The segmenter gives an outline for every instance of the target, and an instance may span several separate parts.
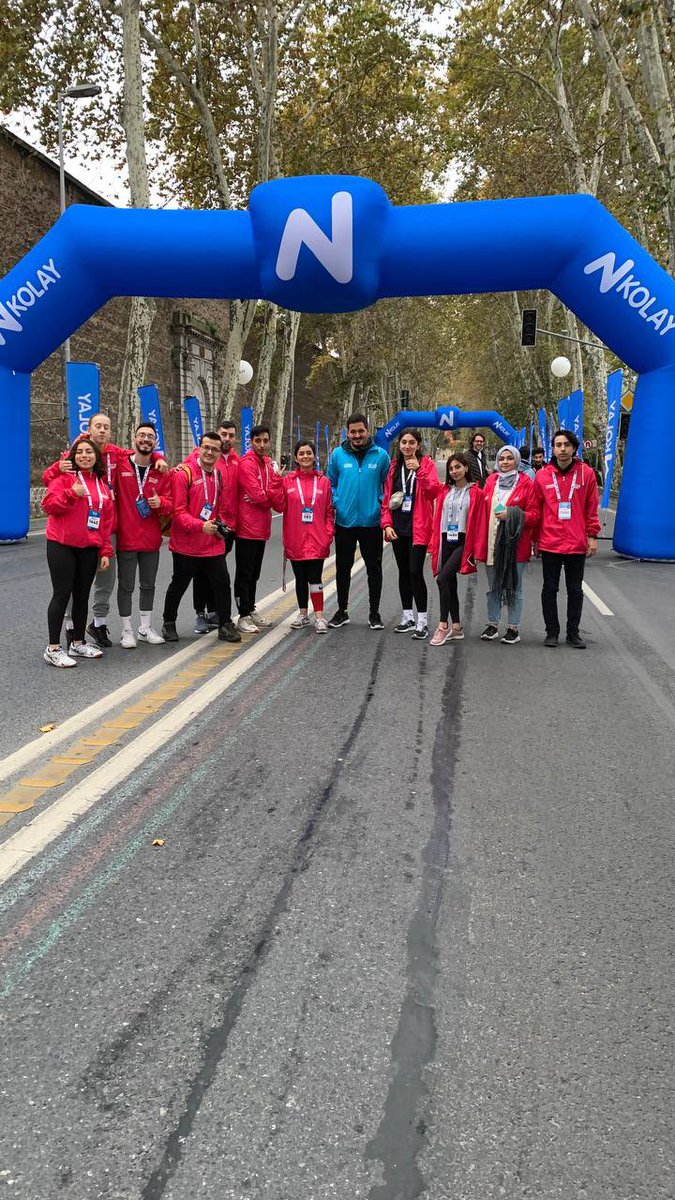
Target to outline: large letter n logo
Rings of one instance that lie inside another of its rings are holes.
[[[326,270],[338,283],[347,284],[353,279],[353,210],[351,193],[342,191],[334,194],[332,198],[332,238],[328,237],[304,208],[296,208],[289,214],[280,243],[275,272],[280,280],[289,281],[295,276],[301,246],[303,242]]]

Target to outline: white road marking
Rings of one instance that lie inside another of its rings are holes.
[[[599,611],[601,615],[610,617],[615,616],[613,612],[587,583],[583,580],[582,585],[583,592],[595,607]]]
[[[113,788],[118,785],[177,733],[191,722],[253,665],[286,636],[293,616],[292,612],[279,626],[256,638],[250,647],[152,725],[134,738],[131,742],[100,767],[92,772],[0,845],[0,884],[6,882]],[[328,599],[335,591],[337,586],[333,582],[325,589],[324,596]],[[363,559],[355,562],[352,577],[364,568]]]
[[[49,734],[44,734],[29,742],[0,761],[0,781],[5,780],[34,761],[47,755],[57,746],[63,742],[76,737],[88,726],[141,691],[152,686],[166,674],[180,670],[189,660],[213,646],[213,638],[207,637],[193,643],[127,682],[99,700],[67,719]],[[280,587],[261,599],[260,607],[263,611],[284,596],[284,590]],[[334,554],[325,563],[329,567],[334,561]]]

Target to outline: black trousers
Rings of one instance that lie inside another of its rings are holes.
[[[55,645],[60,642],[62,626],[68,602],[72,596],[73,639],[77,641],[84,640],[89,596],[98,566],[99,549],[95,546],[81,548],[65,545],[48,539],[46,545],[47,560],[53,591],[48,608],[49,643]]]
[[[215,611],[215,604],[211,588],[208,582],[204,576],[200,575],[195,577],[193,581],[193,603],[196,614]]]
[[[348,606],[351,572],[354,560],[357,544],[364,560],[367,576],[370,613],[378,613],[382,589],[382,571],[383,533],[380,526],[365,527],[361,526],[347,527],[336,525],[335,532],[337,602],[339,610],[347,610]]]
[[[308,560],[291,560],[291,564],[295,578],[296,597],[299,609],[307,609],[309,601],[309,589],[311,584],[318,584],[322,583],[323,559],[310,559]]]
[[[234,585],[234,593],[238,611],[241,617],[247,616],[254,611],[256,603],[256,588],[260,576],[266,544],[265,540],[241,538],[237,537],[235,545],[235,553],[236,567]]]
[[[561,572],[564,567],[567,596],[567,613],[566,632],[568,636],[578,633],[583,604],[583,596],[582,585],[586,558],[585,554],[564,554],[542,551],[541,555],[543,571],[542,608],[545,626],[547,635],[558,636],[560,632],[557,601]]]
[[[427,612],[428,604],[428,595],[424,572],[427,547],[413,544],[412,536],[398,535],[396,540],[392,542],[393,552],[397,563],[399,576],[399,591],[403,610],[412,610],[414,601],[418,612]]]
[[[441,547],[441,565],[437,579],[440,602],[440,622],[448,623],[448,616],[454,624],[460,624],[460,616],[457,577],[460,571],[465,540],[465,534],[460,532],[458,542],[451,542],[443,535]]]
[[[230,579],[224,554],[212,556],[189,556],[172,552],[173,562],[173,575],[165,597],[163,618],[165,622],[175,622],[178,614],[179,604],[189,585],[196,578],[201,577],[210,587],[220,626],[231,620],[231,592]]]

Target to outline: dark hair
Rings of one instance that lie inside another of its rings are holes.
[[[269,426],[262,424],[254,425],[251,429],[250,435],[251,439],[263,433],[266,433],[271,436],[271,432]]]
[[[236,433],[237,426],[234,421],[226,419],[222,419],[218,421],[218,428],[229,429],[234,429]]]
[[[532,455],[541,453],[546,458],[546,452],[544,446],[536,446],[533,448]]]
[[[473,449],[474,444],[476,436],[482,436],[484,444],[486,441],[485,435],[479,430],[476,430],[470,439],[469,444],[470,449]]]
[[[216,431],[211,430],[203,432],[203,433],[200,439],[200,446],[202,445],[205,439],[213,440],[220,443],[220,438]]]
[[[525,463],[530,463],[530,453],[531,453],[529,445],[523,445],[520,449],[521,461]]]
[[[457,461],[466,467],[467,473],[467,480],[469,480],[470,466],[470,462],[466,455],[466,453],[461,451],[456,451],[449,455],[446,465],[446,476],[445,480],[446,486],[450,486],[451,482],[454,483],[450,474],[450,465],[453,461]]]
[[[314,444],[309,440],[301,439],[296,442],[293,453],[295,459],[300,448],[306,446],[310,448],[313,452],[316,458],[316,448]]]
[[[367,418],[363,413],[357,412],[353,412],[347,417],[346,424],[347,430],[352,425],[363,423],[368,429],[369,423]]]
[[[579,449],[580,442],[578,436],[572,431],[568,429],[559,429],[555,431],[551,440],[552,444],[553,444],[557,436],[563,436],[573,445],[575,452]]]
[[[102,454],[98,446],[88,436],[84,435],[77,438],[66,457],[70,460],[74,470],[78,469],[75,463],[75,453],[77,448],[83,444],[87,444],[94,450],[96,458],[92,473],[99,478],[104,478],[105,471]]]
[[[138,433],[141,429],[146,428],[151,429],[156,436],[157,434],[157,430],[155,425],[151,422],[143,421],[136,426],[135,433]]]
[[[400,441],[403,436],[410,435],[417,441],[419,449],[419,454],[420,458],[424,455],[424,451],[422,447],[422,436],[419,429],[411,428],[405,428],[399,436],[399,442],[398,461],[399,465],[403,463],[404,457],[400,449]]]

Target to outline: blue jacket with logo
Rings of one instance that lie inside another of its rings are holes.
[[[379,526],[383,494],[390,463],[389,455],[385,450],[371,443],[360,462],[348,439],[332,453],[326,473],[333,489],[333,497],[337,524],[344,527],[364,526],[368,527]]]

